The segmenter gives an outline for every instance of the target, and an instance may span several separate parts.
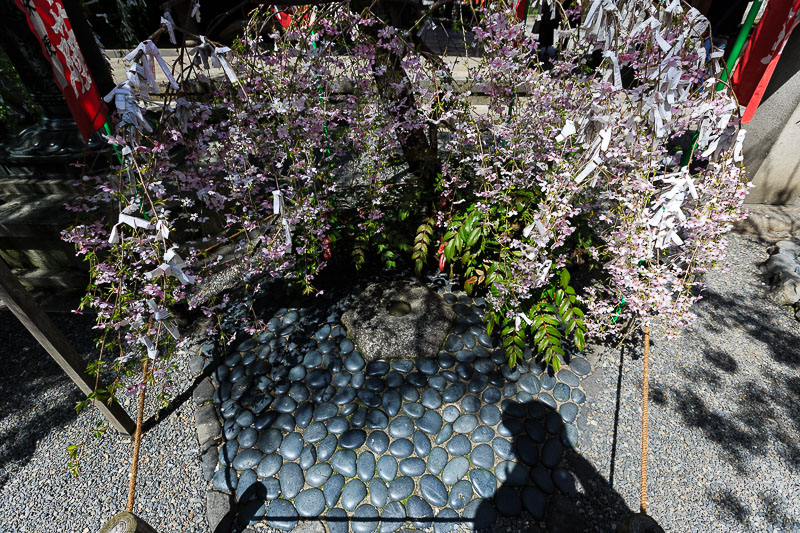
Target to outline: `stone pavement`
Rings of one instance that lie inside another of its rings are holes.
[[[495,337],[487,335],[483,322],[484,300],[451,292],[443,277],[430,280],[457,318],[441,352],[434,358],[379,360],[366,363],[341,324],[341,314],[351,305],[355,292],[325,307],[276,309],[264,318],[270,332],[239,341],[233,349],[217,354],[216,348],[206,346],[207,364],[218,364],[201,400],[217,408],[221,416],[221,442],[206,430],[201,438],[206,446],[205,473],[211,481],[209,520],[212,530],[223,531],[231,521],[243,527],[264,522],[271,527],[289,531],[303,521],[322,523],[331,531],[395,531],[406,524],[439,532],[506,527],[513,531],[548,527],[548,505],[572,510],[555,521],[561,525],[580,522],[571,499],[577,496],[576,478],[566,458],[577,441],[576,419],[586,398],[580,382],[591,370],[586,359],[576,356],[554,376],[547,372],[526,353],[526,359],[510,371]],[[225,319],[232,328],[243,311],[241,307]]]

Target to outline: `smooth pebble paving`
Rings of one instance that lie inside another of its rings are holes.
[[[301,491],[297,496],[294,503],[299,514],[304,517],[317,517],[321,515],[325,508],[325,501],[322,491],[316,488],[312,488]]]
[[[448,458],[447,452],[442,447],[436,447],[431,452],[427,460],[427,469],[431,474],[438,475],[446,465]]]
[[[401,397],[398,391],[394,390],[390,390],[385,392],[382,399],[382,405],[386,413],[389,417],[393,417],[398,414],[401,407],[402,402]]]
[[[430,527],[431,523],[430,519],[433,517],[433,511],[430,505],[424,500],[418,496],[414,495],[409,498],[406,503],[407,516],[415,527],[426,528]]]
[[[435,439],[436,444],[443,444],[452,436],[453,432],[453,424],[447,423],[442,428],[436,436]]]
[[[298,461],[301,469],[306,470],[316,463],[317,456],[315,447],[312,445],[306,445],[303,449]]]
[[[394,438],[402,438],[410,436],[413,432],[414,424],[411,419],[405,416],[401,416],[396,418],[389,424],[388,429],[389,435]]]
[[[367,482],[372,479],[375,474],[376,464],[374,455],[370,451],[365,451],[358,456],[357,463],[357,475],[362,481]]]
[[[389,485],[389,498],[393,501],[399,501],[404,500],[410,496],[414,489],[414,481],[409,477],[404,476],[394,479]]]
[[[471,444],[469,440],[466,436],[462,435],[455,435],[447,444],[447,448],[448,452],[452,455],[466,455],[470,452],[471,448]]]
[[[463,457],[455,457],[447,463],[441,474],[442,481],[447,485],[453,485],[465,475],[469,468],[469,461]]]
[[[340,474],[335,474],[324,484],[323,493],[328,507],[333,507],[338,503],[345,483],[345,478]]]
[[[430,453],[431,447],[431,442],[429,438],[425,434],[420,431],[416,431],[413,435],[412,441],[416,453],[419,457],[424,458]]]
[[[322,487],[332,474],[332,468],[326,463],[317,463],[307,470],[305,477],[306,482],[313,487]]]
[[[358,520],[354,520],[352,524],[352,529],[357,533],[371,533],[377,529],[379,522],[378,518],[379,516],[377,509],[371,505],[365,504],[358,508],[354,514],[354,517]]]
[[[347,477],[354,477],[357,471],[356,464],[356,454],[351,450],[339,450],[334,453],[331,459],[331,467],[337,472]]]
[[[469,472],[470,481],[472,482],[473,488],[476,494],[482,498],[488,499],[494,496],[497,486],[497,480],[491,472],[481,469],[475,469]]]
[[[445,408],[442,414],[443,419],[447,422],[451,423],[455,421],[461,414],[457,406],[451,405]]]
[[[405,414],[414,419],[417,419],[421,417],[425,411],[425,407],[419,403],[407,403],[403,405],[402,409]]]
[[[564,422],[569,423],[574,421],[578,413],[578,406],[573,403],[566,403],[561,406],[559,411]]]
[[[552,394],[555,399],[560,402],[563,402],[568,400],[570,396],[570,387],[563,383],[557,383],[554,388]]]
[[[328,461],[333,454],[337,446],[338,441],[335,435],[327,435],[317,446],[317,456],[320,461]]]
[[[362,501],[366,497],[367,493],[366,487],[362,481],[358,479],[348,481],[341,493],[341,501],[342,505],[346,511],[353,511]]]
[[[440,392],[444,391],[447,385],[447,382],[442,376],[437,375],[429,377],[428,382],[428,386],[433,390]]]
[[[472,437],[473,442],[476,443],[490,442],[495,436],[494,430],[484,425],[480,426],[473,432]]]
[[[339,438],[339,445],[346,449],[358,449],[366,442],[366,431],[359,429],[351,429],[344,432]]]
[[[400,472],[406,476],[415,477],[422,475],[425,471],[426,467],[425,461],[417,457],[409,457],[400,461],[399,468]]]
[[[282,465],[283,461],[280,456],[273,454],[268,454],[260,462],[257,468],[257,475],[261,478],[267,478],[277,473]]]
[[[440,393],[434,389],[430,388],[422,392],[421,398],[421,402],[423,406],[429,409],[437,409],[441,406],[442,402],[442,398]]]
[[[280,454],[288,461],[292,461],[298,458],[302,452],[303,446],[302,436],[296,432],[292,432],[284,438],[280,448]]]
[[[377,462],[377,470],[378,474],[384,481],[389,482],[395,479],[398,471],[398,464],[396,459],[391,456],[382,456]]]
[[[299,493],[302,488],[304,483],[304,479],[302,471],[298,465],[294,463],[284,463],[279,472],[279,479],[281,488],[281,492],[284,497],[288,499],[292,499]]]
[[[388,448],[389,443],[389,439],[387,435],[382,431],[374,431],[370,433],[370,434],[366,442],[368,448],[377,454],[383,454]]]
[[[389,452],[394,456],[398,458],[404,458],[408,457],[413,453],[414,449],[412,442],[405,438],[399,439],[392,442],[389,447]]]
[[[473,449],[470,458],[473,465],[486,469],[490,469],[494,466],[495,456],[491,447],[487,444],[480,444]]]
[[[450,506],[456,509],[462,509],[472,500],[474,491],[473,490],[471,481],[465,480],[461,480],[454,485],[450,490],[449,501]]]
[[[470,414],[466,414],[459,417],[453,424],[453,428],[456,433],[469,434],[476,428],[478,424],[478,420],[474,415]]]
[[[437,434],[441,428],[443,423],[441,415],[435,411],[431,410],[427,410],[422,417],[417,420],[416,423],[417,427],[426,433],[431,434]]]
[[[524,435],[518,438],[516,448],[517,449],[519,458],[526,464],[533,466],[539,463],[539,453],[537,445],[531,438],[526,435]]]
[[[426,474],[421,477],[419,484],[420,493],[425,500],[432,505],[439,507],[443,507],[447,504],[448,496],[447,490],[442,482],[434,476],[429,474]]]
[[[387,504],[383,509],[380,516],[385,519],[381,524],[380,529],[381,533],[387,533],[396,531],[403,526],[403,520],[406,516],[405,508],[401,502],[394,501]]]
[[[305,430],[303,434],[303,438],[306,443],[316,443],[320,441],[325,438],[327,434],[327,430],[324,424],[317,422],[309,425]]]
[[[402,521],[377,522],[378,516],[406,518],[417,527],[430,527],[440,533],[454,530],[454,523],[430,521],[434,516],[451,519],[476,517],[475,526],[493,524],[495,511],[504,516],[516,516],[524,509],[541,519],[550,493],[576,494],[575,479],[560,466],[564,448],[577,444],[576,418],[586,398],[579,381],[592,370],[586,360],[578,356],[553,376],[527,356],[512,370],[507,367],[501,347],[483,329],[481,313],[473,312],[472,298],[453,298],[460,316],[440,355],[433,359],[366,362],[338,322],[342,309],[329,313],[328,324],[315,325],[307,311],[281,310],[267,323],[273,333],[242,342],[250,351],[233,352],[213,374],[224,385],[214,395],[226,424],[222,434],[228,441],[219,451],[220,468],[213,476],[212,485],[223,492],[234,492],[253,518],[266,515],[269,526],[291,529],[300,517],[359,515],[366,520],[349,522],[352,531],[395,531],[403,527]],[[348,522],[328,523],[330,531],[347,531]],[[309,330],[310,342],[291,337]],[[275,510],[287,510],[282,521]],[[275,507],[264,506],[263,497]]]
[[[522,503],[518,492],[510,487],[504,486],[498,489],[494,497],[494,501],[498,511],[502,514],[508,516],[516,516],[522,511]]]
[[[517,486],[526,485],[528,478],[528,473],[524,466],[518,463],[510,461],[505,461],[498,464],[495,469],[495,475],[498,481],[502,483],[506,483],[510,485]]]
[[[388,501],[388,489],[385,483],[380,478],[374,478],[369,482],[368,491],[371,503],[378,508],[383,508]]]
[[[447,508],[443,508],[437,513],[435,522],[434,523],[434,533],[451,533],[456,531],[456,524],[461,521],[458,515],[453,509]]]
[[[292,530],[297,523],[299,515],[292,503],[284,499],[278,499],[271,502],[267,511],[267,524],[271,527],[287,531]]]

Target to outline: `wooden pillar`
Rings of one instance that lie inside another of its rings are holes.
[[[4,261],[0,257],[0,298],[18,319],[80,389],[82,393],[87,395],[94,391],[95,379],[85,372],[86,363],[19,282]],[[135,430],[136,425],[119,403],[106,404],[95,400],[94,405],[99,409],[116,430],[130,436]]]

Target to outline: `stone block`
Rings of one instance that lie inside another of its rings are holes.
[[[231,496],[212,490],[208,490],[206,496],[206,506],[209,531],[229,531],[233,522],[233,518],[230,512],[231,508]]]
[[[195,413],[195,420],[197,427],[198,441],[201,446],[204,444],[213,440],[218,436],[221,428],[217,414],[216,409],[213,404],[206,404],[198,408]]]
[[[800,275],[794,273],[784,275],[773,288],[770,294],[771,299],[780,305],[790,305],[800,301]]]
[[[199,383],[193,392],[193,400],[196,405],[201,405],[211,400],[214,393],[214,386],[209,377],[206,377]]]
[[[777,254],[782,254],[792,256],[796,261],[800,256],[800,244],[790,240],[781,240],[766,250],[772,255]]]
[[[342,323],[346,326],[348,333],[366,360],[425,357],[436,357],[455,319],[455,312],[440,296],[419,282],[394,281],[369,285],[358,297],[350,309],[343,314]]]

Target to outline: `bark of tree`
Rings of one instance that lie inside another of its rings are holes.
[[[375,63],[376,69],[374,76],[379,95],[387,106],[393,110],[395,117],[400,124],[406,123],[405,117],[417,117],[417,104],[411,86],[411,82],[402,66],[402,57],[391,51],[379,47]],[[441,167],[438,155],[435,132],[429,136],[428,127],[415,121],[415,126],[399,128],[398,135],[404,158],[410,170],[418,179],[424,197],[432,201],[436,177]],[[375,15],[386,23],[399,28],[408,27],[418,20],[420,13],[419,9],[414,9],[415,4],[401,1],[391,1],[376,3],[363,0],[353,0],[350,5],[352,11],[362,13],[366,9],[371,9]],[[364,28],[365,33],[377,41],[379,28],[374,26]]]

